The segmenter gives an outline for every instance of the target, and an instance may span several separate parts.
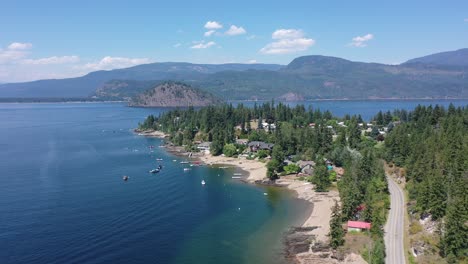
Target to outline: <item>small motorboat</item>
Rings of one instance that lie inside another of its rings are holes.
[[[201,183],[203,185],[205,185],[206,184],[204,180],[202,180]]]
[[[235,173],[232,175],[237,176],[242,176],[242,173]]]
[[[130,178],[128,176],[124,175],[123,178],[124,181],[126,181]]]
[[[186,161],[181,161],[180,164],[188,164],[190,162]]]
[[[161,158],[156,158],[156,161],[163,161],[163,159]]]
[[[155,174],[153,173],[157,173],[161,170],[157,169],[153,169],[148,172]]]
[[[232,176],[232,179],[241,179],[243,177],[237,176]]]
[[[191,168],[185,168],[182,170],[187,171],[191,170],[189,169]]]

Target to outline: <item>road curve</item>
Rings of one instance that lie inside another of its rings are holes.
[[[394,181],[391,177],[387,176],[388,186],[389,187],[391,203],[389,212],[389,216],[386,223],[385,228],[385,235],[384,239],[386,248],[386,253],[385,264],[405,264],[406,262],[404,251],[404,213],[405,215],[404,195],[403,191]]]

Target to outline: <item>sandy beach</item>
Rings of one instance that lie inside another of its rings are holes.
[[[267,170],[266,167],[266,163],[263,163],[257,160],[248,160],[245,158],[235,158],[219,156],[214,156],[210,154],[206,154],[198,157],[202,162],[208,165],[222,165],[235,166],[244,171],[248,172],[248,176],[245,178],[248,182],[253,183],[258,180],[262,180],[265,178]]]

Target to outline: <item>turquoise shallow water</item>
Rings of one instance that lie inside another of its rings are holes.
[[[104,103],[100,104],[69,103],[65,104],[0,104],[0,263],[281,263],[281,235],[291,224],[298,223],[308,206],[303,202],[298,202],[290,192],[242,184],[230,178],[235,171],[199,167],[184,173],[180,158],[173,157],[158,147],[152,150],[148,146],[161,144],[160,140],[140,137],[133,134],[131,130],[150,113],[159,113],[161,109],[128,108],[121,104]],[[367,119],[377,111],[398,108],[411,109],[421,101],[361,102],[312,102],[315,107],[332,110],[335,114],[360,113]],[[155,176],[147,172],[157,166],[156,158],[163,158],[163,171]],[[467,105],[467,100],[453,101],[457,105]],[[121,181],[124,174],[131,178],[128,182]],[[203,187],[200,183],[203,178],[208,183]],[[422,101],[426,105],[437,101]],[[446,105],[451,101],[439,101]]]

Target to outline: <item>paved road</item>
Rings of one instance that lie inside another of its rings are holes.
[[[385,264],[405,264],[404,243],[403,237],[404,235],[404,195],[403,191],[391,178],[387,176],[388,183],[390,194],[391,202],[389,216],[386,223],[385,228],[385,235],[384,239],[386,248],[386,255]]]

